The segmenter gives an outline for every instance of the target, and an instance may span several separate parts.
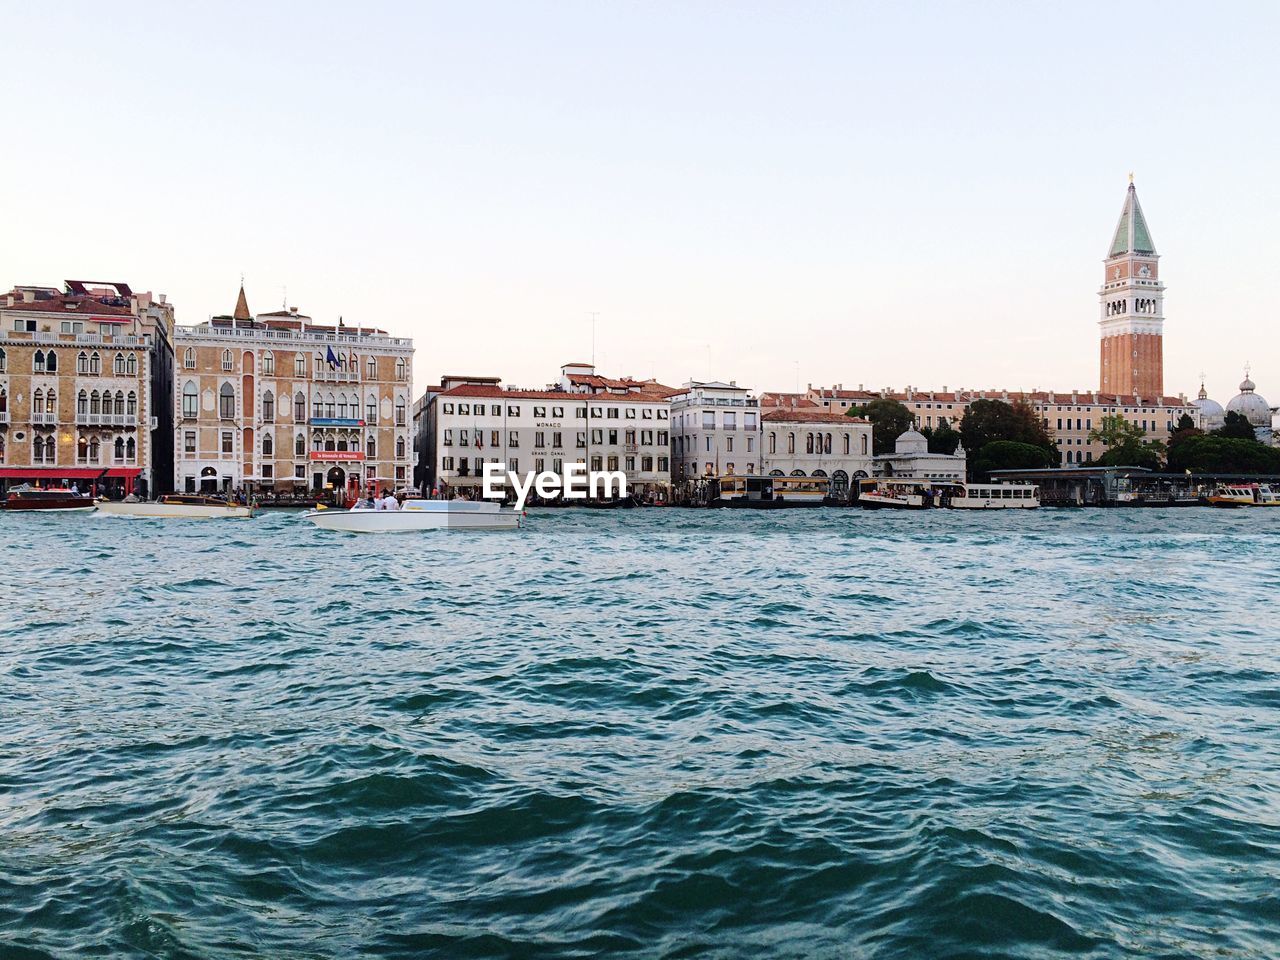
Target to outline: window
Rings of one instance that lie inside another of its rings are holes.
[[[593,418],[598,419],[602,417],[602,407],[596,406],[590,408],[590,416]]]
[[[306,420],[306,399],[304,394],[300,391],[295,393],[294,402],[294,418],[296,422],[301,423]]]
[[[653,468],[653,458],[650,456],[643,456],[641,459],[641,468],[642,472],[651,472]]]
[[[843,436],[843,455],[849,455],[851,451],[851,438],[849,434],[845,433]]]
[[[398,482],[403,482],[406,478],[406,468],[403,466],[397,466],[395,469],[395,477]]]
[[[33,363],[32,367],[33,373],[45,373],[45,356],[42,350],[37,350],[33,356]]]
[[[224,350],[222,354],[221,364],[224,371],[229,371],[233,369],[233,356],[231,350]]]
[[[723,424],[725,430],[736,430],[736,414],[732,412],[725,412],[723,415]]]
[[[546,445],[546,434],[542,431],[536,431],[534,438],[534,446],[537,448],[544,448]]]
[[[298,480],[305,480],[306,474],[306,466],[302,464],[296,464],[294,468],[294,478]]]
[[[746,438],[746,449],[748,453],[754,452],[754,436],[748,435]],[[750,464],[749,467],[750,470]]]
[[[587,407],[576,407],[575,410],[575,417],[579,419],[585,419],[587,416]]]
[[[134,391],[130,391],[127,396],[126,401],[126,415],[131,418],[136,418],[137,414],[137,396]]]
[[[599,444],[603,443],[603,430],[599,429],[593,429],[591,432],[591,442],[594,444]]]
[[[667,472],[669,469],[669,460],[666,456],[657,458],[657,468],[659,472]]]
[[[496,417],[501,416],[502,409],[501,405],[494,404],[496,405],[491,405],[489,409],[490,415]],[[483,414],[484,410],[483,405],[479,405],[476,413]]]
[[[263,463],[260,468],[260,474],[263,479],[272,479],[274,474],[273,468],[273,464]]]
[[[305,436],[301,433],[295,434],[295,443],[294,445],[295,457],[304,457],[306,454],[306,445]]]
[[[262,356],[262,374],[265,376],[274,376],[274,353],[271,351],[265,351]]]
[[[490,440],[491,446],[498,447],[501,442],[501,436],[499,431],[491,431]],[[509,431],[509,438],[510,442],[509,445],[514,447],[519,445],[518,440],[518,433],[515,431]]]
[[[406,425],[406,404],[403,398],[396,400],[395,413],[395,424],[401,426]]]
[[[645,420],[653,419],[653,411],[649,408],[644,408],[642,411],[642,419],[647,419]]]
[[[584,431],[577,432],[576,445],[577,448],[583,448],[587,447],[586,434]]]
[[[126,357],[126,374],[129,376],[136,376],[138,367],[137,359],[136,355],[131,353]]]
[[[366,404],[366,413],[365,418],[366,424],[372,425],[377,423],[377,407],[376,400],[370,396]]]
[[[117,353],[114,358],[113,363],[113,374],[116,376],[123,376],[125,372],[125,362],[123,354]]]
[[[397,437],[395,445],[395,455],[396,459],[404,459],[406,456],[406,445],[404,437]]]
[[[636,419],[636,412],[635,408],[626,408],[625,413],[625,417],[628,419]]]
[[[262,400],[262,418],[264,422],[274,422],[275,405],[274,396],[272,390],[268,390],[264,392]]]
[[[274,446],[273,437],[269,434],[264,434],[262,438],[262,455],[265,457],[270,457],[274,456]]]
[[[657,418],[660,420],[667,420],[669,416],[669,411],[665,409],[659,409],[657,413]]]
[[[509,470],[512,472],[519,473],[519,458],[510,458],[508,462]]]
[[[234,390],[229,383],[225,383],[220,387],[219,400],[219,415],[221,419],[234,419],[236,406]]]
[[[231,454],[233,451],[233,434],[228,431],[221,432],[221,452],[224,454]]]
[[[0,373],[3,373],[7,371],[7,363],[5,351],[0,347]]]
[[[407,365],[404,358],[402,357],[396,359],[395,370],[396,380],[403,381],[407,380]]]
[[[593,471],[599,471],[603,469],[602,464],[602,458],[599,456],[592,456],[590,463],[590,469]]]
[[[366,378],[372,380],[377,380],[377,365],[376,358],[372,356],[366,357]]]
[[[607,411],[607,418],[612,419],[619,419],[619,409],[616,407],[610,407]]]
[[[57,355],[53,350],[50,350],[46,357],[46,371],[52,373],[57,372],[58,368]]]
[[[744,412],[743,425],[744,430],[754,431],[757,427],[757,414],[754,412]]]
[[[453,444],[453,430],[449,429],[443,430],[443,445],[449,446]]]
[[[788,447],[787,454],[795,454],[795,433],[788,433]]]
[[[868,452],[868,438],[865,433],[860,437],[861,455],[866,456]]]
[[[562,433],[558,431],[552,433],[552,448],[562,448]]]
[[[441,457],[441,471],[450,471],[454,470],[454,459],[451,457]]]
[[[300,352],[295,355],[295,360],[294,369],[296,377],[306,377],[306,358]]]
[[[540,406],[533,406],[533,416],[536,418],[544,418],[546,415],[546,407]]]
[[[77,355],[77,374],[86,375],[89,373],[89,366],[88,355],[82,351]]]
[[[376,459],[377,453],[376,437],[371,432],[366,439],[366,458],[370,460]]]
[[[513,405],[509,405],[507,409],[507,415],[510,417],[515,418],[520,416],[520,407]]]
[[[558,418],[562,418],[564,415],[564,407],[557,406],[552,408],[552,413],[553,417]]]

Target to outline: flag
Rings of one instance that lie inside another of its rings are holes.
[[[327,347],[326,350],[327,351],[326,360],[332,368],[336,368],[338,361],[331,347]]]

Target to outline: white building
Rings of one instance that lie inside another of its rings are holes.
[[[878,455],[874,458],[876,476],[915,479],[964,480],[966,475],[966,455],[963,447],[958,447],[954,455],[928,452],[928,440],[913,428],[900,435],[895,442],[895,453]]]
[[[588,365],[567,365],[560,384],[544,390],[504,389],[497,378],[443,378],[438,393],[426,399],[423,448],[430,453],[424,476],[426,491],[444,495],[461,490],[478,496],[485,462],[498,463],[519,475],[547,471],[563,475],[567,463],[581,463],[588,471],[621,471],[626,475],[629,493],[665,497],[670,488],[670,405],[661,386],[648,381],[614,380],[576,371]],[[569,377],[590,377],[602,383],[573,383]]]
[[[759,446],[760,408],[758,400],[745,388],[734,383],[689,381],[671,398],[673,477],[677,480],[724,474],[753,474],[762,472]]]
[[[761,437],[763,472],[776,476],[829,478],[832,496],[841,496],[859,480],[871,476],[874,460],[872,454],[872,426],[868,420],[818,409],[798,407],[772,409],[764,414]]]

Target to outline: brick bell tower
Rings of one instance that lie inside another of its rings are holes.
[[[1157,254],[1131,176],[1123,208],[1105,263],[1104,282],[1100,290],[1101,310],[1100,391],[1109,394],[1163,396],[1163,285],[1159,278]]]

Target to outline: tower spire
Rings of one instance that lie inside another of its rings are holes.
[[[1100,384],[1103,393],[1155,397],[1163,396],[1163,284],[1159,278],[1159,257],[1136,192],[1131,173],[1120,215],[1105,262],[1104,282],[1099,292],[1101,303],[1101,331]]]
[[[242,278],[236,304],[233,314],[234,321],[252,321],[252,315],[248,307]]]

